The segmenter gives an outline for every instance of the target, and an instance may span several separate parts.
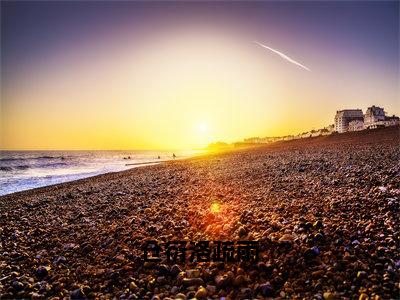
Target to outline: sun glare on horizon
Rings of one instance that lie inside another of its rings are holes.
[[[207,133],[208,129],[208,127],[206,123],[204,122],[199,122],[197,125],[197,131],[202,134],[203,134]]]

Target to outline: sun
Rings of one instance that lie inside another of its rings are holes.
[[[193,139],[195,139],[198,146],[201,147],[205,147],[209,144],[212,139],[211,134],[212,136],[212,131],[211,131],[208,123],[203,120],[199,121],[195,123],[194,122],[193,131]]]
[[[206,133],[207,133],[208,129],[208,127],[206,123],[204,122],[199,122],[197,125],[197,130],[198,132],[203,134]]]

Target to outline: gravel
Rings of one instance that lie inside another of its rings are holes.
[[[399,243],[400,149],[399,127],[277,143],[261,147],[242,149],[103,175],[77,181],[0,197],[0,298],[73,298],[166,299],[215,298],[237,299],[273,297],[277,298],[354,299],[394,299],[399,297],[400,266]],[[144,263],[142,247],[147,240],[156,240],[162,245],[169,241],[234,241],[243,240],[258,240],[260,244],[260,262],[202,262],[168,263],[164,257],[160,263]],[[211,211],[212,203],[218,203],[218,211]]]

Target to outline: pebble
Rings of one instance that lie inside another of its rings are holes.
[[[182,293],[178,293],[178,294],[174,296],[174,299],[180,299],[185,300],[186,299],[186,295]]]
[[[363,293],[361,293],[358,299],[361,300],[368,300],[369,298],[367,294]]]
[[[329,292],[325,292],[323,295],[324,299],[327,300],[337,300],[339,299],[335,293]]]
[[[64,256],[60,256],[56,258],[53,263],[56,265],[61,264],[65,264],[66,262],[66,258]]]
[[[261,272],[267,273],[271,273],[273,269],[273,266],[271,264],[267,264],[263,262],[259,262],[257,265],[257,269]]]
[[[209,294],[212,295],[216,293],[217,289],[217,287],[213,285],[207,285],[206,288]]]
[[[22,282],[18,281],[14,281],[12,282],[12,286],[16,291],[20,291],[23,290],[24,286],[24,284]]]
[[[197,269],[190,269],[192,270],[187,270],[186,272],[186,276],[190,278],[196,278],[200,277],[200,271]]]
[[[309,260],[313,259],[319,255],[320,253],[320,251],[318,247],[314,246],[310,248],[305,251],[304,255],[305,259]]]
[[[86,297],[86,296],[82,290],[82,289],[78,288],[80,289],[76,289],[70,293],[71,300],[72,299],[85,299]]]
[[[358,279],[363,279],[367,277],[367,273],[364,271],[358,271],[357,276]]]
[[[172,295],[173,294],[175,294],[179,291],[179,287],[177,286],[173,286],[171,290]]]
[[[240,290],[240,294],[243,296],[241,298],[247,299],[251,299],[252,297],[252,290],[249,288],[241,288]]]
[[[320,251],[318,247],[317,246],[314,246],[310,249],[316,257],[317,256],[320,254]]]
[[[284,234],[283,236],[279,238],[279,241],[284,242],[290,242],[294,240],[294,236],[290,234]]]
[[[158,271],[159,275],[164,276],[168,276],[170,274],[170,270],[169,270],[168,266],[164,265],[160,265],[159,267],[158,265]]]
[[[215,282],[217,286],[218,287],[220,288],[225,287],[231,284],[234,277],[234,274],[231,272],[227,272],[226,274],[222,275],[217,275],[215,278]]]
[[[184,278],[183,281],[183,285],[186,286],[196,286],[203,285],[204,283],[203,279],[201,278]]]
[[[233,282],[233,285],[238,287],[242,285],[245,281],[245,277],[243,275],[239,275],[237,276],[236,276]]]
[[[264,283],[260,285],[259,288],[262,295],[262,296],[267,297],[273,297],[274,293],[273,287],[268,283]]]
[[[203,299],[207,297],[207,291],[204,287],[200,286],[195,295],[195,298],[199,299]]]
[[[179,266],[175,264],[175,265],[172,266],[170,272],[171,276],[175,277],[178,276],[179,273],[182,272],[181,268]]]
[[[396,239],[399,234],[397,218],[400,193],[397,164],[400,159],[398,128],[392,132],[388,128],[312,139],[312,145],[306,140],[278,143],[263,147],[201,157],[187,161],[183,160],[85,179],[75,183],[63,184],[35,191],[25,192],[1,197],[0,226],[4,250],[0,255],[0,280],[1,298],[29,298],[60,299],[68,298],[111,299],[188,299],[195,296],[213,299],[247,299],[280,297],[286,299],[358,299],[398,299],[400,264]],[[161,262],[143,262],[142,241],[156,239],[163,247],[167,241],[234,241],[253,239],[260,242],[259,263],[236,262],[232,263],[215,262],[207,263],[190,262],[171,264],[163,258]],[[210,212],[210,205],[216,201],[220,204],[220,212]],[[378,165],[370,164],[378,160]]]
[[[129,286],[129,288],[131,291],[135,291],[137,288],[137,286],[135,282],[133,281],[132,281]]]
[[[318,242],[323,240],[324,239],[324,235],[321,233],[317,233],[316,235],[315,233],[314,240],[316,242]]]
[[[320,229],[324,227],[323,222],[320,220],[318,220],[314,222],[313,227],[319,229]]]
[[[245,226],[241,226],[238,230],[238,234],[240,238],[243,237],[245,237],[246,236],[248,232]]]
[[[38,278],[42,278],[47,276],[48,274],[48,268],[44,266],[40,266],[36,269],[35,273]]]

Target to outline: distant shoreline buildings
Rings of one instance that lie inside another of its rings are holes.
[[[349,125],[350,123],[355,124],[352,122],[363,122],[364,118],[363,113],[361,109],[345,109],[347,110],[343,110],[337,111],[334,120],[334,130],[339,133],[341,133],[349,131]]]
[[[399,117],[395,116],[386,116],[386,113],[383,108],[374,105],[366,109],[368,110],[363,114],[361,109],[350,109],[337,111],[334,120],[335,132],[342,133],[352,131],[358,131],[368,129],[372,129],[382,127],[394,126],[399,124]]]
[[[367,109],[364,115],[361,109],[352,109],[338,110],[334,118],[334,123],[321,129],[313,130],[295,135],[290,135],[278,137],[257,137],[247,138],[240,142],[232,144],[236,147],[253,145],[258,144],[267,144],[279,141],[285,141],[305,138],[328,135],[335,133],[341,133],[373,129],[383,127],[395,126],[400,124],[400,120],[398,116],[387,116],[383,108],[374,105],[367,108]],[[217,143],[211,145],[217,146],[219,144]],[[228,144],[222,143],[222,144],[226,145]]]

